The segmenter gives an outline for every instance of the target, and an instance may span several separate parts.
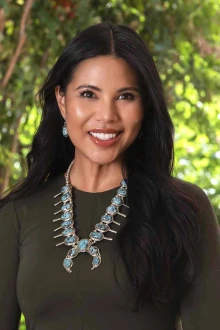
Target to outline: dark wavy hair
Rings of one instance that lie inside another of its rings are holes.
[[[142,133],[125,152],[122,167],[123,173],[127,172],[128,182],[128,202],[130,207],[126,225],[117,236],[116,240],[119,253],[123,260],[130,284],[134,293],[134,311],[138,311],[144,304],[151,301],[157,304],[169,302],[176,297],[183,297],[193,280],[195,274],[194,263],[194,254],[198,235],[197,216],[197,207],[192,194],[182,187],[179,180],[172,176],[174,157],[174,149],[173,144],[174,128],[164,98],[162,84],[152,57],[143,40],[131,28],[121,25],[114,25],[110,23],[101,23],[89,27],[74,37],[61,55],[49,73],[38,95],[43,112],[39,127],[33,139],[32,147],[27,156],[27,162],[28,172],[26,178],[13,188],[9,194],[0,200],[0,206],[11,200],[20,199],[33,193],[39,185],[46,181],[51,180],[66,170],[74,156],[74,146],[69,139],[64,138],[62,134],[63,119],[60,113],[55,96],[55,87],[59,84],[63,93],[74,75],[74,71],[81,61],[98,56],[110,55],[122,58],[134,68],[138,76],[145,110],[145,114],[141,129]]]

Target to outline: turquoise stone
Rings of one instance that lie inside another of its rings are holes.
[[[63,202],[68,200],[71,199],[71,195],[68,193],[64,194],[61,198],[62,203]]]
[[[121,182],[121,184],[123,187],[127,187],[127,180],[125,179],[124,178]]]
[[[91,256],[94,256],[98,255],[99,251],[99,250],[96,246],[92,246],[89,248],[89,252]]]
[[[102,231],[108,231],[109,230],[109,226],[106,224],[101,223],[97,223],[95,226],[96,229]]]
[[[78,243],[78,247],[80,252],[85,252],[89,246],[90,244],[90,243],[89,239],[81,239]]]
[[[68,236],[75,233],[74,229],[72,228],[68,228],[64,230],[63,229],[62,234],[64,236]]]
[[[108,206],[106,210],[107,212],[108,213],[112,215],[116,214],[117,212],[118,211],[116,206],[112,205],[110,206]]]
[[[73,225],[73,221],[71,220],[67,221],[64,221],[61,225],[62,228],[65,229],[71,227]]]
[[[64,186],[63,188],[62,186],[61,193],[63,194],[67,194],[65,193],[69,192],[70,188],[70,186]]]
[[[64,243],[67,245],[71,245],[77,242],[77,236],[69,236],[65,238]]]
[[[65,267],[66,269],[72,267],[73,263],[71,259],[65,258],[63,262],[64,269]]]
[[[70,220],[72,217],[72,213],[68,212],[64,213],[63,213],[61,217],[62,220]]]
[[[124,188],[120,188],[117,190],[117,194],[122,197],[125,197],[127,194],[127,190]]]
[[[111,223],[112,221],[112,216],[108,214],[104,214],[101,218],[102,221],[107,223]]]
[[[117,206],[121,206],[123,204],[123,200],[119,197],[115,197],[112,199],[112,203]]]
[[[94,232],[91,232],[89,236],[91,236],[89,237],[95,240],[98,240],[99,241],[103,239],[103,234],[100,232],[92,231]]]
[[[93,262],[92,263],[94,267],[98,267],[99,266],[101,262],[101,258],[99,256],[95,256],[93,259]]]
[[[66,204],[61,207],[62,212],[63,211],[67,211],[71,209],[71,204],[69,203]]]
[[[66,127],[64,125],[62,128],[62,133],[64,137],[68,137],[68,132]]]
[[[73,248],[69,250],[68,253],[68,257],[73,258],[77,256],[79,251],[78,250],[77,248]]]

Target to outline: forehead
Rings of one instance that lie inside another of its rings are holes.
[[[102,84],[109,85],[113,85],[117,88],[120,85],[136,85],[138,84],[137,74],[130,64],[127,63],[124,59],[116,57],[110,56],[100,56],[89,59],[83,61],[79,64],[74,72],[71,84],[75,85],[82,84],[89,84],[89,83],[98,85]]]

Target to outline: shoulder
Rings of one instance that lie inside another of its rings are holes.
[[[21,203],[32,203],[38,201],[38,202],[41,201],[41,202],[45,199],[50,198],[60,191],[60,190],[65,183],[64,174],[59,174],[59,175],[49,180],[42,183],[37,187],[36,188],[34,192],[28,196],[25,197],[19,200],[15,200],[15,204],[19,205]]]
[[[181,191],[190,197],[194,197],[193,199],[198,202],[205,202],[203,201],[209,202],[209,199],[204,190],[196,184],[180,179],[176,177],[172,177],[172,181],[175,187],[176,187]]]
[[[0,210],[1,214],[7,212],[15,212],[15,213],[20,221],[28,216],[30,219],[30,216],[38,214],[40,217],[44,212],[44,211],[48,209],[48,206],[53,206],[54,202],[54,195],[59,193],[63,185],[65,185],[65,181],[64,174],[59,174],[58,176],[42,183],[35,190],[35,191],[28,196],[9,202]]]
[[[172,177],[173,182],[176,187],[189,199],[196,205],[198,211],[198,215],[200,219],[200,223],[207,227],[208,224],[212,224],[216,229],[219,226],[215,212],[210,200],[203,189],[197,185],[193,183],[188,182],[175,177]]]

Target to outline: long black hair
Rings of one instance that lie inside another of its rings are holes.
[[[144,42],[134,30],[122,25],[114,25],[110,23],[101,23],[89,27],[74,37],[61,55],[49,73],[38,95],[42,109],[42,118],[38,129],[33,139],[32,147],[27,156],[27,164],[28,172],[26,178],[19,184],[5,197],[0,200],[0,207],[11,200],[20,199],[33,193],[37,187],[46,181],[51,180],[66,170],[74,156],[74,147],[69,139],[65,139],[62,135],[63,118],[60,113],[55,96],[55,87],[59,85],[64,93],[74,74],[74,70],[81,61],[98,56],[110,55],[122,58],[134,68],[138,76],[145,110],[145,114],[141,130],[141,134],[125,152],[122,167],[122,171],[126,169],[128,180],[128,202],[130,207],[126,225],[117,236],[116,240],[119,252],[123,260],[128,277],[135,296],[134,310],[138,310],[147,302],[152,301],[157,304],[169,302],[177,296],[181,297],[194,279],[194,253],[196,245],[197,231],[197,208],[192,196],[184,191],[180,182],[172,176],[174,157],[174,149],[173,145],[174,129],[165,101],[160,78],[151,55]]]

